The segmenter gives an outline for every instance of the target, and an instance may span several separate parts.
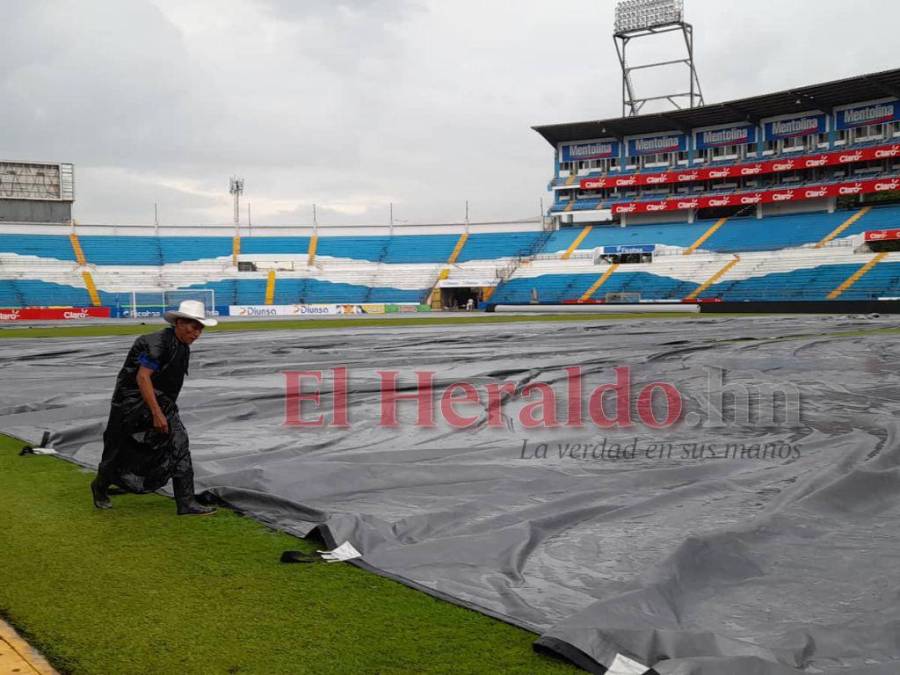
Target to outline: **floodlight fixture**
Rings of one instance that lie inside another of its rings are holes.
[[[622,70],[623,117],[627,115],[638,115],[646,102],[662,100],[667,101],[680,110],[686,98],[688,108],[704,103],[699,81],[693,58],[693,30],[691,24],[684,21],[684,0],[619,0],[615,9],[614,39]],[[687,53],[686,57],[633,66],[628,63],[626,53],[627,44],[634,38],[657,35],[677,30],[683,33]],[[640,98],[636,96],[631,71],[678,64],[685,64],[689,71],[689,86],[687,91],[674,91],[660,95]]]
[[[615,33],[622,33],[648,29],[653,27],[679,23],[683,21],[684,8],[682,0],[621,0],[617,5],[615,11]]]

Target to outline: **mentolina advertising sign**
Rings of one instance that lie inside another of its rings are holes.
[[[687,137],[683,134],[669,134],[646,137],[635,138],[628,140],[628,155],[632,157],[645,155],[666,153],[673,152],[682,152],[687,150]]]
[[[602,139],[598,140],[590,141],[579,143],[569,143],[560,145],[560,162],[566,162],[585,161],[615,157],[619,157],[619,143],[613,139]]]
[[[710,130],[700,131],[696,133],[696,145],[697,149],[704,149],[716,147],[751,144],[756,142],[756,127],[747,125]]]
[[[764,136],[766,140],[775,140],[827,132],[827,115],[811,115],[788,119],[777,120],[764,123]]]
[[[841,110],[836,113],[838,130],[883,123],[900,119],[900,107],[897,100],[853,107]]]

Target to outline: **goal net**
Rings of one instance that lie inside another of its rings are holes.
[[[641,299],[641,294],[638,292],[610,292],[605,295],[605,299],[607,303],[639,303]]]
[[[178,309],[180,303],[186,300],[196,300],[204,303],[208,315],[215,312],[215,289],[189,289],[187,290],[153,291],[131,291],[127,306],[123,308],[123,316],[133,318],[160,317],[167,311]]]

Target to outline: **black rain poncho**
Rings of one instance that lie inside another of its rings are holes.
[[[179,416],[176,402],[189,366],[190,348],[176,338],[174,328],[168,327],[158,332],[138,337],[131,348],[119,373],[111,404],[110,414],[103,438],[104,448],[99,471],[108,481],[130,492],[143,493],[155,491],[162,487],[171,479],[187,478],[193,475],[188,436]],[[151,412],[141,396],[136,377],[141,365],[155,371],[151,379],[159,405],[168,420],[169,434],[160,434],[154,430]]]

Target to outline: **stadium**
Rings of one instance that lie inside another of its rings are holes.
[[[471,296],[481,307],[586,303],[716,303],[719,311],[893,311],[900,275],[896,254],[900,233],[900,111],[896,99],[883,94],[900,89],[900,69],[698,108],[601,121],[536,127],[554,149],[551,208],[543,222],[405,226],[402,231],[347,228],[341,234],[310,228],[238,228],[226,235],[221,228],[162,228],[12,223],[19,213],[40,216],[72,201],[72,166],[6,163],[0,192],[6,205],[0,245],[3,257],[0,303],[4,308],[76,307],[113,317],[157,315],[178,299],[197,297],[224,315],[268,315],[304,312],[303,306],[351,305],[364,312],[464,306]]]
[[[622,117],[532,127],[547,143],[550,207],[534,219],[372,226],[252,225],[239,221],[242,180],[232,179],[234,223],[204,226],[89,224],[74,220],[77,165],[20,159],[0,162],[0,479],[1,547],[0,671],[19,672],[578,672],[673,675],[820,673],[879,675],[900,672],[896,578],[900,432],[895,362],[900,308],[900,68],[717,103],[704,104],[692,62],[693,32],[674,0],[625,0],[616,12],[624,95]],[[115,375],[136,336],[158,330],[194,300],[221,322],[198,343],[178,406],[189,433],[199,499],[221,509],[212,519],[173,519],[169,487],[148,498],[112,491],[113,510],[93,510],[87,487],[101,460]],[[667,30],[685,32],[691,81],[688,105],[647,113],[632,88],[624,43]]]

